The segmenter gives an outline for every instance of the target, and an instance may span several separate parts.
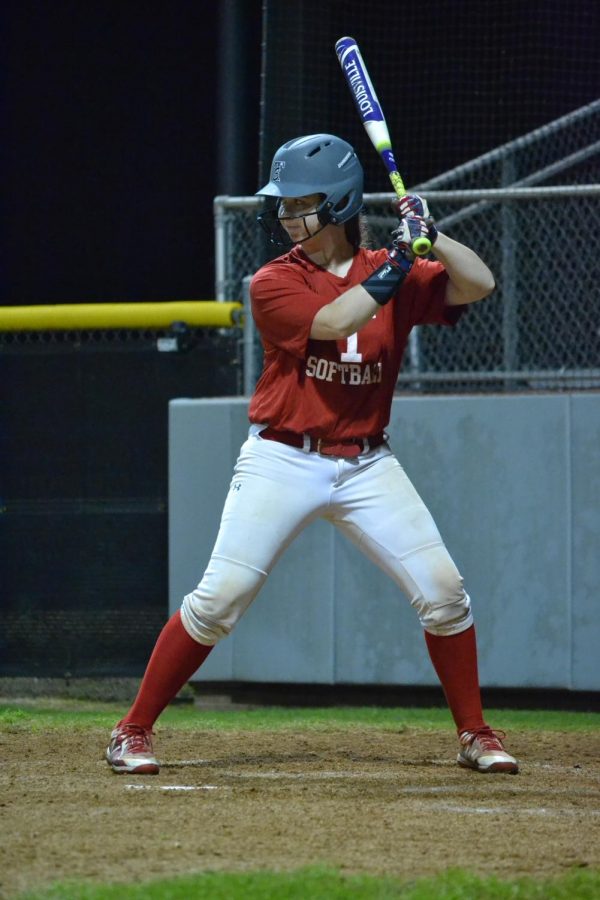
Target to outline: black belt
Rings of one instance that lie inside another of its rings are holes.
[[[307,450],[326,456],[337,456],[347,458],[352,458],[381,446],[388,439],[384,432],[363,438],[329,439],[310,436]],[[269,426],[260,432],[260,438],[275,441],[299,448],[305,449],[305,440],[304,435],[289,431],[279,431]]]

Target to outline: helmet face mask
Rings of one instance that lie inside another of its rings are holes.
[[[295,139],[284,144],[275,154],[271,168],[271,179],[265,187],[257,192],[257,196],[272,198],[276,201],[274,208],[268,208],[257,219],[269,235],[272,242],[281,246],[289,246],[293,244],[277,216],[278,201],[285,197],[298,197],[320,194],[325,198],[315,211],[322,228],[329,224],[340,225],[356,215],[362,207],[363,175],[362,167],[352,146],[336,136],[325,134],[316,134]]]
[[[268,235],[271,243],[281,247],[290,248],[297,243],[302,243],[315,235],[327,225],[331,223],[329,211],[332,205],[325,196],[313,211],[293,213],[286,215],[280,215],[282,197],[266,208],[257,216],[257,220]],[[302,220],[307,235],[299,241],[292,239],[282,223],[286,220]],[[307,217],[316,216],[321,227],[315,232],[311,233],[306,224]]]

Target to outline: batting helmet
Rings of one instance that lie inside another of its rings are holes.
[[[362,207],[363,169],[352,146],[340,138],[329,134],[317,134],[297,138],[287,142],[278,149],[272,161],[270,181],[256,195],[278,200],[284,197],[299,197],[318,193],[325,196],[317,210],[318,221],[324,226],[328,224],[341,225],[357,214]],[[261,224],[268,230],[274,243],[282,243],[277,238],[281,236],[273,229],[272,210],[258,216]]]

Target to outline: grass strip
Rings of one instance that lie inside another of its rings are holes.
[[[252,731],[303,730],[350,730],[357,727],[399,732],[409,728],[432,730],[452,728],[453,724],[448,710],[441,708],[407,708],[347,707],[315,708],[267,707],[253,710],[235,709],[224,711],[211,711],[192,706],[175,705],[168,708],[159,719],[158,728],[167,727],[193,731],[232,730]],[[38,697],[35,701],[5,701],[0,704],[0,730],[20,727],[33,730],[102,728],[110,730],[125,711],[125,706],[70,700],[59,703]],[[492,726],[508,731],[512,730],[567,731],[594,731],[600,729],[600,713],[588,712],[491,709],[486,711],[486,718]]]
[[[348,900],[390,900],[395,897],[404,900],[576,900],[596,900],[600,895],[600,871],[574,868],[558,878],[539,880],[529,877],[505,880],[493,876],[481,877],[459,869],[450,870],[433,878],[421,878],[410,882],[368,875],[345,875],[334,869],[319,867],[308,867],[291,872],[207,873],[133,885],[65,882],[37,891],[21,894],[18,900]]]

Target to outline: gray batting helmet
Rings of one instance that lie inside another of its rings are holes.
[[[352,146],[338,137],[328,134],[317,134],[297,138],[287,142],[278,149],[272,161],[270,181],[256,195],[278,199],[285,197],[298,197],[318,193],[323,194],[325,199],[316,212],[321,224],[342,224],[358,213],[362,207],[363,169]],[[262,225],[267,226],[264,215],[259,217]]]

